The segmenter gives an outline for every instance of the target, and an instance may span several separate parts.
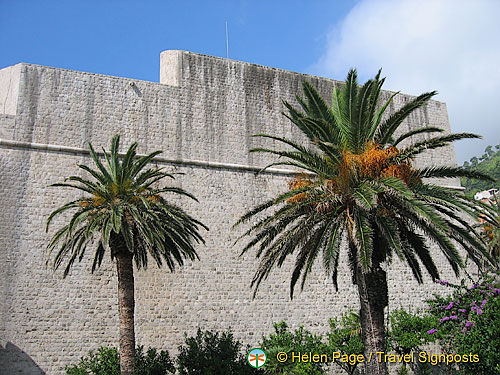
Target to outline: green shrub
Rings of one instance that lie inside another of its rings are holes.
[[[179,375],[247,375],[260,374],[260,371],[252,367],[247,363],[246,354],[241,354],[241,343],[234,339],[231,332],[216,333],[209,331],[202,332],[199,328],[195,337],[186,337],[185,345],[179,347],[179,354],[177,358],[178,369]]]
[[[120,375],[119,354],[118,349],[111,347],[101,347],[94,351],[90,351],[86,357],[82,357],[78,363],[72,366],[67,366],[65,369],[67,375]],[[175,373],[175,368],[173,362],[170,358],[168,351],[158,351],[153,348],[149,348],[145,354],[143,346],[137,346],[135,356],[135,371],[136,375],[165,375],[171,373]]]
[[[342,316],[340,320],[334,319],[329,319],[330,328],[330,332],[327,336],[328,340],[328,353],[338,352],[342,355],[347,355],[347,356],[363,354],[364,350],[364,347],[361,335],[361,322],[358,314],[350,312]],[[342,368],[346,372],[351,375],[357,373],[357,363],[343,362],[337,359],[334,363]]]
[[[436,341],[436,336],[431,333],[433,329],[439,323],[439,319],[435,316],[429,315],[420,316],[404,310],[403,309],[399,309],[392,312],[390,316],[390,330],[387,335],[389,347],[399,354],[408,354],[419,350],[421,346]]]
[[[100,347],[95,351],[90,351],[88,356],[80,358],[80,361],[76,364],[65,368],[67,375],[120,375],[119,354],[117,349],[113,347]]]
[[[431,343],[437,340],[437,336],[433,332],[439,321],[437,317],[430,315],[419,316],[403,309],[394,310],[390,315],[390,330],[387,334],[387,342],[389,350],[393,350],[399,355],[403,355],[413,353],[417,354],[421,350],[421,346]],[[416,361],[416,363],[410,365],[416,374],[426,374],[431,372],[431,366],[429,363]],[[407,365],[404,361],[399,371],[399,375],[408,374]]]
[[[263,369],[265,374],[303,375],[324,375],[327,364],[319,363],[291,361],[292,352],[296,353],[317,354],[328,353],[327,347],[322,341],[321,336],[312,334],[301,326],[294,332],[290,331],[286,322],[274,323],[274,334],[270,334],[269,338],[263,337],[261,347],[267,353],[267,360]],[[288,356],[288,360],[284,362],[279,362],[276,355],[280,352],[285,352]]]
[[[169,354],[167,350],[158,352],[155,348],[150,348],[144,353],[143,346],[137,346],[135,354],[135,375],[164,375],[170,373],[175,373],[175,368],[174,363]]]

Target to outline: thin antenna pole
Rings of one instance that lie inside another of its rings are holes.
[[[226,54],[228,59],[229,59],[229,55],[228,38],[228,23],[226,20]]]

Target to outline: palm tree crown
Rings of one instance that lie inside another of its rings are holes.
[[[377,267],[395,254],[409,265],[418,281],[423,282],[419,260],[434,280],[440,276],[430,252],[429,241],[436,243],[454,270],[458,272],[463,263],[455,243],[463,246],[470,258],[477,263],[482,255],[487,256],[485,245],[461,212],[474,216],[477,212],[477,205],[455,189],[433,185],[426,182],[425,178],[466,176],[474,178],[488,178],[482,174],[458,167],[428,167],[418,170],[411,161],[423,151],[445,146],[456,140],[479,137],[469,133],[442,135],[442,129],[430,126],[407,132],[396,138],[395,133],[409,114],[429,101],[437,92],[423,93],[384,120],[384,114],[396,93],[391,96],[382,106],[378,106],[383,81],[379,74],[358,88],[356,71],[351,69],[342,88],[333,90],[332,103],[329,107],[308,81],[303,83],[304,98],[297,97],[301,111],[285,102],[288,113],[283,114],[306,135],[311,144],[303,145],[286,138],[263,134],[255,135],[277,141],[290,147],[282,151],[264,148],[255,148],[250,151],[271,153],[285,159],[266,166],[283,165],[297,167],[305,172],[297,176],[290,184],[288,191],[258,206],[241,217],[236,225],[246,222],[258,215],[265,215],[241,236],[254,236],[241,253],[255,247],[261,261],[252,283],[256,290],[275,265],[281,266],[287,256],[297,250],[290,291],[291,297],[297,281],[302,274],[302,288],[315,259],[321,254],[325,268],[337,287],[337,268],[343,239],[347,240],[353,277],[358,264],[364,273]],[[417,134],[439,134],[403,147],[402,142]]]
[[[257,135],[287,145],[288,149],[281,151],[258,147],[250,151],[271,153],[285,159],[269,165],[284,165],[296,167],[304,171],[291,182],[288,191],[258,206],[241,217],[237,224],[245,223],[257,216],[257,221],[241,237],[253,236],[241,253],[255,247],[261,260],[252,282],[255,291],[275,266],[281,266],[288,256],[296,252],[295,263],[291,277],[290,294],[292,299],[295,286],[302,274],[302,288],[317,256],[322,255],[323,263],[336,289],[340,251],[346,242],[353,282],[358,288],[363,342],[366,358],[372,353],[385,351],[384,309],[388,304],[387,276],[382,264],[391,260],[394,254],[409,265],[418,282],[422,282],[421,263],[433,279],[439,278],[439,274],[430,251],[429,242],[435,242],[457,274],[463,263],[456,246],[461,244],[471,259],[479,265],[482,256],[489,257],[484,243],[471,225],[470,216],[477,218],[478,205],[455,189],[437,186],[426,182],[424,178],[465,176],[474,178],[486,176],[457,167],[428,167],[418,170],[411,161],[425,150],[446,146],[455,140],[478,137],[468,133],[441,135],[442,129],[429,126],[405,133],[395,139],[396,132],[406,117],[416,109],[426,104],[436,93],[432,92],[420,95],[384,120],[384,114],[396,92],[380,108],[378,104],[383,81],[379,74],[358,88],[356,71],[351,69],[341,90],[333,89],[332,103],[329,107],[308,82],[303,83],[304,98],[297,97],[301,111],[286,102],[287,116],[310,141],[306,146],[286,138],[263,134]],[[370,375],[387,375],[388,371],[385,362],[374,361],[366,363],[366,373]],[[401,142],[419,134],[425,134],[427,139],[403,147]]]
[[[253,281],[257,287],[275,265],[280,266],[288,255],[299,248],[291,283],[291,293],[301,273],[304,282],[317,255],[322,251],[324,264],[336,285],[337,268],[343,233],[347,234],[350,259],[355,262],[358,258],[365,272],[376,262],[389,260],[394,253],[409,265],[418,281],[423,281],[418,257],[432,278],[439,278],[438,271],[432,259],[424,234],[438,245],[455,271],[462,265],[462,260],[452,239],[463,245],[471,259],[477,262],[481,253],[485,253],[484,246],[469,223],[459,215],[460,210],[475,216],[475,204],[457,190],[426,183],[423,178],[469,176],[473,178],[489,178],[481,174],[458,167],[430,167],[418,169],[413,166],[412,159],[423,151],[445,146],[456,140],[467,138],[478,138],[476,134],[465,133],[435,136],[399,149],[402,141],[418,134],[442,133],[442,129],[430,126],[407,132],[395,139],[394,134],[409,114],[429,101],[437,92],[423,93],[383,121],[383,115],[396,93],[381,106],[377,107],[384,78],[380,80],[380,72],[359,89],[355,70],[350,70],[342,90],[334,90],[330,108],[308,82],[303,83],[304,98],[297,97],[302,112],[285,102],[288,111],[286,115],[307,137],[313,145],[305,146],[286,138],[262,134],[256,136],[273,139],[291,147],[286,152],[257,147],[251,152],[267,152],[287,159],[268,165],[287,165],[297,167],[308,172],[297,176],[291,184],[289,191],[257,207],[243,216],[237,223],[245,222],[269,208],[280,207],[253,226],[241,237],[256,234],[242,252],[257,246],[257,256],[262,256],[262,261]]]
[[[113,137],[110,154],[104,151],[106,166],[101,162],[98,155],[89,143],[90,152],[97,169],[92,169],[85,165],[78,166],[94,178],[90,180],[77,176],[68,177],[67,182],[50,185],[74,188],[87,194],[64,205],[51,213],[47,221],[47,231],[54,217],[66,211],[76,209],[68,224],[60,228],[53,236],[48,246],[49,251],[58,250],[53,261],[54,268],[58,268],[66,257],[70,257],[63,275],[66,276],[75,260],[81,260],[88,245],[98,240],[92,267],[92,273],[101,263],[106,249],[110,249],[112,260],[116,255],[116,251],[125,250],[132,252],[137,268],[146,267],[148,263],[148,253],[160,267],[165,262],[170,270],[174,269],[176,263],[182,266],[184,257],[193,260],[198,257],[192,242],[204,242],[198,231],[198,227],[208,228],[187,214],[181,209],[167,202],[161,194],[166,193],[180,194],[196,200],[195,197],[178,187],[154,187],[165,177],[174,178],[174,176],[165,172],[160,168],[145,168],[160,151],[138,158],[136,156],[137,143],[133,143],[121,161],[119,157],[119,135]]]

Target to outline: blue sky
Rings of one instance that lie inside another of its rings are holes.
[[[25,62],[77,70],[155,81],[159,80],[159,53],[168,49],[178,49],[222,57],[226,57],[226,45],[225,22],[228,21],[230,58],[295,71],[305,72],[322,54],[330,25],[342,19],[356,2],[352,1],[200,1],[122,1],[108,0],[54,1],[0,0],[0,39],[3,51],[0,57],[0,67]]]
[[[56,1],[0,0],[0,68],[22,62],[153,81],[159,79],[159,53],[170,48],[226,57],[225,21],[229,27],[229,58],[342,80],[350,67],[357,67],[362,81],[372,76],[381,66],[387,78],[385,88],[412,94],[435,90],[440,93],[437,99],[446,102],[453,132],[471,131],[484,135],[484,141],[465,141],[455,144],[459,163],[475,155],[481,155],[487,144],[499,144],[500,134],[500,26],[496,18],[500,12],[500,0],[398,0],[222,1],[128,1],[107,0]]]

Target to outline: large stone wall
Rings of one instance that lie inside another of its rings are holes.
[[[157,83],[23,64],[0,70],[0,270],[0,374],[61,374],[63,367],[101,345],[116,345],[118,340],[117,293],[115,270],[107,255],[104,265],[94,274],[90,273],[91,248],[82,263],[77,263],[66,279],[46,265],[46,245],[51,233],[45,234],[45,220],[52,210],[75,196],[73,191],[47,186],[79,172],[75,164],[92,162],[85,152],[89,140],[95,146],[108,148],[112,135],[122,134],[123,148],[138,140],[140,153],[163,149],[162,159],[156,162],[172,171],[185,173],[174,182],[196,195],[200,202],[174,198],[178,204],[211,228],[205,235],[207,245],[198,247],[200,261],[190,262],[174,273],[152,266],[136,272],[136,334],[138,343],[176,351],[185,333],[192,335],[198,327],[219,331],[231,328],[237,338],[250,345],[256,345],[264,333],[270,332],[273,323],[285,319],[294,327],[301,323],[314,332],[325,332],[328,319],[357,306],[357,296],[344,258],[337,293],[318,264],[310,277],[304,291],[289,299],[290,263],[277,270],[261,286],[256,299],[252,300],[250,283],[257,264],[253,252],[239,258],[240,245],[232,245],[244,228],[230,229],[237,218],[249,208],[286,189],[291,175],[284,170],[256,175],[257,170],[274,159],[266,155],[249,154],[249,148],[273,143],[250,137],[254,133],[266,133],[302,139],[300,134],[281,114],[283,100],[294,101],[304,79],[310,81],[328,98],[336,81],[256,65],[180,51],[165,51],[161,57],[161,82]],[[390,310],[403,305],[418,306],[436,287],[428,281],[423,288],[413,281],[410,270],[395,263],[390,281]],[[445,104],[433,101],[410,117],[405,126],[412,128],[429,124],[450,130]],[[453,164],[456,158],[452,148],[427,153],[418,163]],[[392,112],[411,98],[406,95],[398,95],[391,107]],[[451,278],[451,269],[444,264],[443,278]],[[459,187],[458,181],[439,182]]]

